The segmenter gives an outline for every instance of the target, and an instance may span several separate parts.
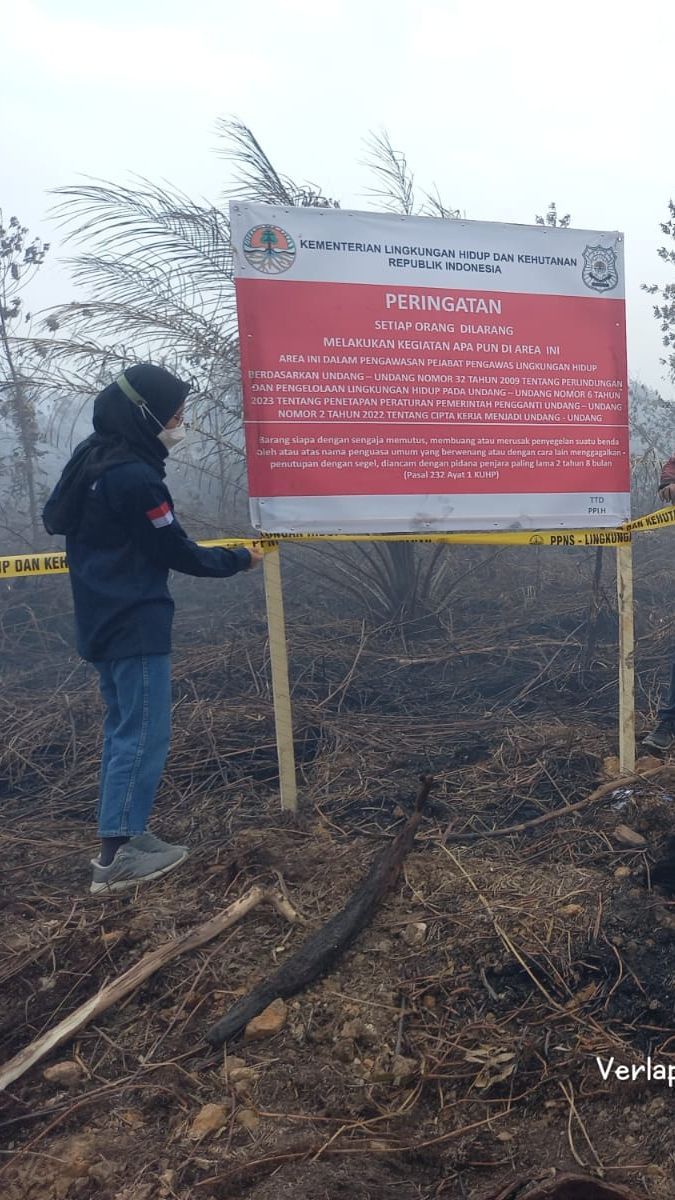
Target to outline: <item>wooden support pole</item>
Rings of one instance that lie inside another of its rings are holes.
[[[287,644],[284,614],[280,557],[280,546],[265,553],[263,564],[267,612],[277,748],[279,769],[281,804],[284,810],[297,811],[297,790],[288,666]]]
[[[635,740],[634,648],[633,574],[632,543],[617,545],[617,586],[619,629],[619,751],[620,773],[625,774],[634,770],[636,753]]]

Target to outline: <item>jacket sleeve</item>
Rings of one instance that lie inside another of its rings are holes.
[[[170,491],[160,482],[151,482],[145,479],[135,479],[124,489],[108,496],[110,502],[128,527],[132,538],[155,564],[184,574],[201,577],[228,577],[251,567],[251,554],[244,547],[232,549],[213,547],[202,547],[188,537],[175,516]]]
[[[661,476],[659,486],[659,490],[667,486],[675,483],[675,454],[662,466]]]

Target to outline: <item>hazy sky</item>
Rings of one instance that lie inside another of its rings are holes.
[[[0,76],[0,206],[58,244],[58,235],[47,216],[50,187],[72,183],[84,175],[126,182],[133,173],[174,183],[194,197],[218,200],[228,177],[228,164],[217,157],[216,117],[236,115],[251,126],[275,163],[294,177],[317,182],[346,207],[369,207],[364,137],[385,127],[396,147],[404,149],[423,188],[436,185],[444,199],[471,218],[529,222],[554,199],[579,227],[624,230],[626,237],[630,371],[671,396],[674,388],[662,378],[660,333],[641,283],[669,277],[655,255],[675,180],[672,124],[675,5],[671,0],[642,0],[641,5],[571,0],[558,6],[529,0],[330,0],[123,0],[97,5],[85,0],[0,0],[3,64]],[[65,301],[74,295],[65,269],[53,265],[37,300]]]

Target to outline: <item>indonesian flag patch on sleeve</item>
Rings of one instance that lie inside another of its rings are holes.
[[[159,506],[146,512],[146,516],[155,528],[160,528],[171,524],[174,520],[173,512],[168,502],[164,502]]]

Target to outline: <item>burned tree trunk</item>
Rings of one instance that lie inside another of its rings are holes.
[[[206,1040],[215,1048],[237,1036],[249,1022],[276,999],[294,995],[328,971],[366,925],[379,905],[398,877],[403,861],[411,848],[422,817],[424,806],[433,786],[432,777],[423,777],[413,813],[392,843],[378,855],[364,878],[345,906],[299,948],[280,969],[234,1005],[226,1015],[207,1031]]]

